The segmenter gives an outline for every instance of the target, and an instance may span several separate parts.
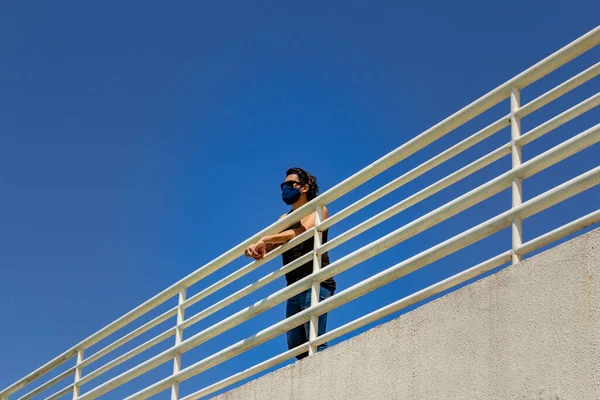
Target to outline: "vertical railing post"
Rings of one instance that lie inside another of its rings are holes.
[[[520,90],[517,88],[511,88],[510,103],[511,112],[510,116],[511,128],[511,139],[512,169],[519,167],[522,163],[522,148],[516,141],[521,135],[521,118],[515,113],[520,107]],[[522,243],[522,219],[515,217],[512,221],[512,264],[518,264],[521,260],[521,256],[517,253],[517,249]],[[512,182],[512,208],[521,205],[522,201],[522,177],[513,177]]]
[[[0,400],[8,400],[8,395],[6,394],[4,394],[0,396]]]
[[[75,369],[75,373],[73,391],[73,398],[74,400],[78,398],[80,394],[80,385],[79,387],[78,382],[82,377],[82,371],[83,367],[80,366],[83,361],[84,357],[84,350],[85,349],[81,348],[77,350],[77,359]]]
[[[321,269],[321,258],[318,254],[318,250],[322,243],[322,232],[319,232],[318,227],[323,219],[322,210],[322,206],[316,206],[315,215],[314,246],[313,255],[313,274]],[[312,345],[318,336],[318,325],[319,315],[311,315],[309,323],[309,349],[308,353],[310,357],[317,352],[317,346]],[[311,299],[310,308],[314,307],[318,304],[320,297],[320,282],[316,281],[313,281],[311,287]]]
[[[176,326],[175,345],[180,344],[183,340],[183,329],[182,325],[184,321],[184,309],[182,306],[186,298],[186,288],[180,288],[178,299],[177,318]],[[176,353],[174,359],[173,374],[178,373],[181,369],[181,353]],[[171,390],[171,400],[179,400],[179,382],[173,382]]]

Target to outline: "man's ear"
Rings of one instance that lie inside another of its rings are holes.
[[[301,193],[307,193],[309,189],[309,186],[307,185],[305,185],[300,188]]]

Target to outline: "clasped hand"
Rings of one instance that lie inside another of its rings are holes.
[[[245,250],[245,254],[247,258],[252,258],[258,261],[263,259],[267,252],[267,247],[265,242],[261,239],[256,244],[252,245],[251,245]]]

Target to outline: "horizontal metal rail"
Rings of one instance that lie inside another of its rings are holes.
[[[576,232],[582,229],[597,223],[600,222],[600,209],[585,216],[573,221],[523,244],[517,248],[517,253],[524,255],[536,250],[551,243],[568,235]]]
[[[319,344],[327,342],[329,340],[333,340],[393,313],[401,310],[433,296],[476,277],[495,268],[499,267],[511,261],[511,251],[507,251],[499,255],[450,277],[388,305],[330,331],[319,337],[315,342]]]
[[[21,397],[17,400],[27,400],[40,393],[61,381],[67,377],[75,374],[75,366],[66,370],[50,380],[34,389]]]
[[[70,359],[77,355],[77,350],[73,353],[69,350],[44,365],[20,380],[3,390],[0,394],[0,399],[4,400],[4,398],[29,384]]]
[[[410,182],[427,172],[482,141],[510,125],[509,115],[506,115],[488,126],[439,154],[433,158],[415,168],[390,182],[382,187],[340,211],[329,218],[319,225],[318,230],[323,231],[388,194],[406,184]]]
[[[600,74],[600,61],[594,65],[549,91],[526,104],[515,111],[515,115],[522,118],[532,113],[547,104],[572,90]]]
[[[384,221],[431,196],[498,160],[504,156],[511,153],[511,143],[507,143],[493,152],[486,155],[411,196],[357,225],[351,229],[331,240],[318,249],[319,255],[327,252]],[[545,123],[541,125],[542,129],[536,128],[522,135],[516,142],[522,145],[530,143],[535,140],[550,132],[554,129],[586,111],[600,104],[600,93],[599,93],[553,118]],[[502,119],[495,123],[502,121]]]
[[[526,133],[521,136],[517,141],[522,145],[528,144],[569,121],[582,114],[592,109],[600,104],[600,92],[565,111]]]
[[[292,262],[269,274],[249,285],[228,296],[202,311],[187,319],[185,321],[182,325],[185,329],[190,326],[211,315],[227,306],[272,282],[298,267],[308,262],[312,259],[312,254],[307,254],[300,257]]]
[[[104,348],[93,354],[89,357],[84,359],[81,365],[82,368],[89,365],[104,356],[151,329],[157,326],[175,316],[177,312],[177,307],[174,307],[150,321],[112,343]]]
[[[295,356],[308,351],[309,343],[305,343],[256,365],[241,372],[231,376],[183,398],[182,400],[186,400],[197,399],[215,392],[230,385],[240,381],[281,363]]]
[[[62,389],[50,396],[45,398],[45,400],[53,400],[58,399],[72,392],[73,390],[74,385],[72,384]]]
[[[596,125],[524,163],[514,163],[511,170],[413,221],[337,260],[327,267],[239,311],[164,351],[79,396],[79,387],[115,367],[183,330],[264,286],[316,256],[332,249],[426,198],[433,195],[512,152],[519,154],[521,146],[525,145],[599,105],[600,92],[520,136],[520,119],[528,115],[600,74],[600,63],[595,64],[524,105],[517,104],[520,90],[600,43],[600,26],[556,52],[340,183],[307,204],[264,229],[198,269],[0,392],[0,399],[5,400],[13,394],[79,354],[78,364],[26,393],[18,400],[27,400],[75,373],[75,382],[47,398],[54,399],[72,392],[75,399],[95,398],[263,312],[319,282],[338,274],[400,243],[482,201],[534,174],[600,141],[600,125]],[[512,92],[510,113],[345,208],[293,240],[268,253],[263,260],[251,262],[202,290],[188,299],[180,298],[177,305],[83,359],[83,351],[127,326],[133,321],[183,292],[192,285],[243,255],[244,249],[264,236],[280,232],[326,204],[330,203],[509,97]],[[315,239],[315,252],[272,272],[190,317],[183,319],[183,310],[197,303],[258,268],[304,240],[308,240],[361,209],[463,152],[510,125],[515,134],[512,141],[357,225],[323,245]],[[145,398],[166,385],[173,385],[217,364],[288,329],[294,323],[298,325],[337,306],[342,297],[347,301],[401,276],[419,263],[413,257],[340,293],[262,331],[253,337],[222,350],[187,368],[177,369],[170,377],[135,394],[130,398]],[[352,330],[401,304],[378,310],[317,338],[312,337],[307,345],[281,354],[186,397],[208,394],[263,370],[332,338],[347,329]],[[518,221],[536,210],[533,200],[542,205],[583,190],[597,180],[597,168],[588,173],[555,188],[498,216],[512,215]],[[528,253],[589,224],[598,223],[599,212],[594,212],[524,244],[513,241],[512,257]],[[82,376],[80,370],[178,314],[178,325]],[[484,271],[505,258],[503,254],[428,288],[431,293],[468,276]],[[479,234],[486,235],[491,225],[495,230],[507,221],[492,218],[485,230],[478,224]],[[455,237],[447,241],[453,252],[469,240]],[[434,255],[445,253],[436,246],[425,261],[432,262]],[[401,300],[406,304],[424,294],[419,292]]]
[[[241,268],[195,295],[186,300],[182,305],[184,309],[189,307],[232,282],[246,275],[267,262],[284,253],[284,252],[305,241],[312,237],[314,233],[314,228],[311,228],[285,244],[270,252],[261,260],[252,262],[246,266]]]
[[[175,335],[176,330],[175,326],[158,335],[150,339],[142,344],[114,359],[86,375],[76,382],[74,383],[78,386],[80,386],[108,371],[148,349],[153,347],[167,339]]]
[[[321,246],[318,250],[319,255],[329,251],[373,227],[405,210],[431,196],[478,171],[511,153],[511,142],[506,144],[442,179],[381,212],[359,224]]]

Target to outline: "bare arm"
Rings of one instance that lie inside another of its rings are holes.
[[[259,260],[263,258],[265,254],[271,251],[280,246],[280,244],[272,243],[264,243],[264,250],[262,255],[258,252],[256,247],[260,243],[260,239],[256,244],[250,245],[245,251],[245,255],[250,258],[254,258],[255,260]],[[280,220],[288,215],[284,214],[278,219]]]
[[[262,259],[266,253],[270,251],[284,243],[286,243],[315,226],[316,213],[312,213],[300,223],[300,227],[292,229],[289,229],[280,233],[263,237],[254,245],[249,247],[246,251],[247,256],[257,259]],[[323,219],[328,218],[328,211],[325,205],[323,208]],[[288,214],[285,214],[279,218],[281,219]]]
[[[266,245],[273,244],[278,245],[286,243],[296,237],[310,229],[315,226],[316,213],[312,213],[303,221],[301,221],[300,227],[294,229],[290,229],[277,234],[266,236],[259,240],[263,241]],[[328,210],[324,205],[323,210],[323,219],[328,218]]]
[[[266,247],[266,251],[267,253],[272,251],[277,248],[281,246],[282,243],[273,243],[265,242]],[[279,219],[280,220],[287,216],[287,214],[283,214]]]

